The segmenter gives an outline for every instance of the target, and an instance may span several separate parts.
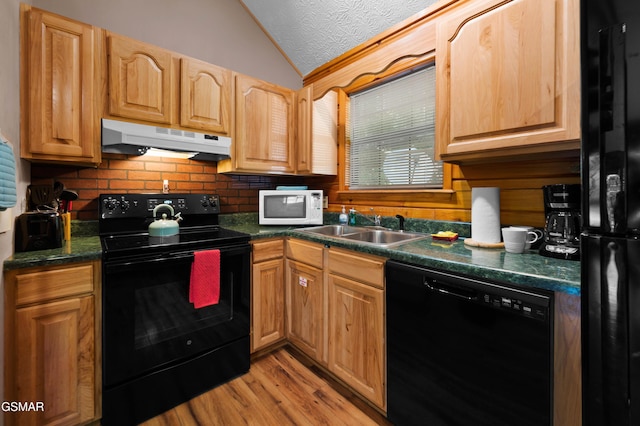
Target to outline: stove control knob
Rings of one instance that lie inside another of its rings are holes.
[[[201,203],[203,207],[206,207],[204,208],[208,207],[208,201],[207,199],[203,199]]]
[[[217,199],[213,197],[210,197],[209,199],[209,203],[212,207],[216,207],[217,205]]]
[[[117,205],[117,201],[112,199],[105,199],[104,202],[106,209],[111,211],[115,209]]]
[[[121,209],[123,212],[128,210],[130,206],[130,205],[129,201],[127,201],[123,200],[120,204]]]

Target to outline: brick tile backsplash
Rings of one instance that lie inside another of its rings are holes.
[[[281,184],[300,184],[303,179],[299,177],[291,177],[217,174],[217,163],[159,157],[143,157],[114,154],[103,154],[103,160],[98,168],[80,168],[76,167],[44,164],[31,164],[31,183],[36,184],[52,184],[56,181],[63,183],[66,189],[76,191],[79,197],[73,204],[72,219],[91,220],[98,220],[98,197],[100,193],[119,192],[161,192],[163,179],[169,180],[170,192],[204,193],[216,193],[220,195],[223,213],[246,212],[257,212],[258,189],[272,189]]]

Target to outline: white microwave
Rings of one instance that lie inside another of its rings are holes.
[[[259,225],[319,225],[323,224],[323,190],[259,190]]]

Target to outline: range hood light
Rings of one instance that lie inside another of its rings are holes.
[[[158,148],[149,148],[141,155],[146,156],[154,156],[168,158],[189,159],[197,155],[197,152],[181,152],[169,150],[166,150]]]

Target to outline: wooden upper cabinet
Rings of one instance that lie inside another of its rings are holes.
[[[579,0],[484,0],[480,1],[460,1],[456,7],[442,16],[437,25],[437,143],[441,159],[452,161],[479,160],[516,155],[545,153],[555,151],[574,151],[579,149],[580,119]]]
[[[21,156],[31,161],[94,165],[101,161],[100,149],[99,116],[97,112],[97,81],[95,61],[96,39],[100,33],[94,27],[22,4],[21,9],[22,77],[22,123]]]
[[[295,172],[294,147],[295,139],[294,120],[295,105],[294,101],[295,93],[289,89],[243,75],[235,74],[235,100],[236,122],[232,163],[221,169],[219,164],[219,171],[235,171],[260,172],[290,174]]]
[[[231,132],[231,71],[199,60],[183,56],[146,43],[109,33],[108,42],[108,68],[109,94],[108,109],[110,115],[129,119],[182,127],[229,136]]]
[[[297,92],[297,132],[296,145],[297,149],[296,158],[297,163],[296,170],[297,174],[337,175],[337,121],[338,103],[336,91],[328,91],[323,97],[316,100],[313,99],[313,85],[309,85]]]
[[[173,63],[173,56],[171,52],[133,39],[113,34],[108,34],[108,57],[109,113],[114,116],[165,124],[171,124],[175,106],[173,90],[176,78]]]
[[[180,126],[212,131],[218,134],[230,135],[231,77],[231,71],[204,62],[189,58],[181,58],[180,96]]]
[[[301,174],[312,173],[312,150],[313,136],[312,132],[313,120],[313,86],[310,85],[298,91],[297,96],[297,132],[296,145],[297,149],[296,158],[296,171]]]

